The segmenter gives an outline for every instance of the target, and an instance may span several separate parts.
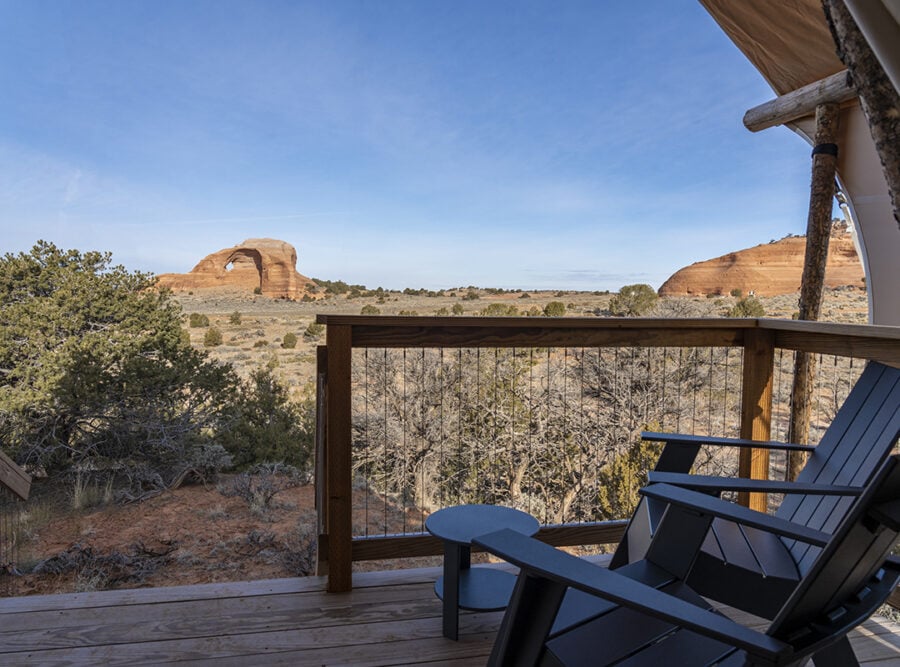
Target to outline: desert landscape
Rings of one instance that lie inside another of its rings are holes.
[[[313,486],[309,478],[233,473],[178,486],[137,503],[110,504],[100,488],[51,489],[37,481],[20,528],[21,576],[16,579],[16,594],[30,594],[257,579],[310,574],[315,566],[315,518]],[[297,400],[311,400],[315,374],[316,346],[325,342],[325,328],[315,323],[317,314],[484,316],[510,315],[584,317],[609,317],[615,293],[604,292],[503,290],[487,287],[463,286],[434,291],[413,287],[393,291],[328,280],[312,281],[284,264],[284,257],[296,262],[295,250],[286,244],[262,244],[279,252],[279,271],[270,273],[295,292],[280,291],[266,283],[258,289],[265,260],[248,248],[247,241],[198,264],[200,271],[232,272],[236,280],[168,278],[193,346],[232,366],[245,378],[260,368],[269,368]],[[683,277],[700,276],[698,282],[685,288],[691,295],[661,296],[646,317],[725,317],[746,297],[741,289],[727,288],[741,257],[731,256],[711,261],[698,272],[683,271],[674,283],[684,286]],[[825,289],[821,320],[862,324],[867,318],[867,294],[851,271],[844,282]],[[797,291],[755,297],[767,317],[791,318],[797,310]],[[422,517],[393,507],[388,499],[380,499],[389,510],[374,531],[421,522]],[[771,254],[797,245],[793,238],[763,246]],[[748,252],[753,263],[758,261],[760,248]],[[377,563],[360,564],[363,568],[380,567]],[[360,514],[357,524],[369,520]]]

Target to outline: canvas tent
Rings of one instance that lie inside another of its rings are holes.
[[[699,0],[735,44],[758,70],[779,97],[840,72],[846,68],[838,57],[820,0]],[[881,163],[865,117],[856,96],[841,103],[838,138],[837,178],[846,197],[855,224],[868,287],[870,323],[900,326],[900,234]],[[846,5],[895,88],[900,91],[900,0],[845,0]],[[812,144],[815,130],[814,113],[784,123]]]

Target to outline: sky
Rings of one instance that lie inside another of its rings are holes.
[[[810,168],[808,144],[784,127],[751,134],[740,122],[746,110],[774,97],[767,84],[695,0],[321,0],[316,2],[264,0],[0,0],[0,254],[28,251],[40,238],[63,248],[111,251],[114,263],[152,273],[187,272],[205,255],[260,236],[285,240],[298,249],[298,271],[308,276],[384,288],[477,286],[530,289],[614,290],[634,282],[658,286],[680,267],[805,230]]]

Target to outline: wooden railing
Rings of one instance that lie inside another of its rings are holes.
[[[368,537],[353,537],[352,440],[352,361],[354,348],[531,348],[684,347],[741,348],[743,355],[741,384],[740,437],[762,440],[770,439],[772,419],[772,394],[776,349],[877,360],[900,367],[900,328],[758,319],[657,320],[653,319],[421,317],[318,315],[317,322],[327,325],[327,343],[318,350],[318,432],[316,478],[319,545],[319,573],[327,573],[329,591],[346,591],[352,587],[352,563],[356,561],[442,554],[440,542],[426,534]],[[537,536],[555,546],[617,543],[624,529],[625,520],[544,526]],[[768,476],[769,462],[766,449],[741,450],[738,469],[740,476],[762,479]],[[757,509],[766,510],[766,498],[760,494],[740,500]]]

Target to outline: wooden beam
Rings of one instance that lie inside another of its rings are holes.
[[[742,389],[741,424],[741,438],[768,442],[771,436],[771,424],[775,335],[770,331],[759,329],[745,332]],[[757,448],[742,448],[739,457],[739,476],[751,479],[768,479],[769,453],[767,449]],[[739,503],[752,509],[763,512],[767,512],[767,495],[763,493],[743,493],[739,493]]]
[[[813,114],[817,106],[824,103],[842,103],[857,97],[856,89],[848,83],[848,71],[844,70],[830,76],[788,93],[748,110],[744,115],[743,122],[747,129],[754,132],[790,122]]]
[[[815,147],[813,151],[811,184],[807,226],[805,258],[802,276],[798,319],[805,321],[818,321],[824,292],[825,275],[830,236],[838,150],[837,141],[840,116],[838,103],[823,103],[816,107]],[[791,399],[791,414],[788,441],[800,444],[808,444],[812,408],[811,399],[816,367],[816,358],[807,352],[798,352],[795,359]],[[787,473],[788,480],[794,480],[805,465],[808,456],[802,452],[790,452]]]
[[[31,481],[31,477],[4,453],[0,450],[0,485],[4,486],[23,500],[27,500],[30,492]]]
[[[426,533],[353,538],[353,561],[379,560],[431,556],[439,556],[443,554],[443,541]],[[561,524],[542,526],[534,537],[544,542],[556,546],[576,546],[610,544],[616,544],[622,539],[628,520],[614,520],[610,521],[573,524]],[[473,548],[473,552],[478,552],[479,548]]]

